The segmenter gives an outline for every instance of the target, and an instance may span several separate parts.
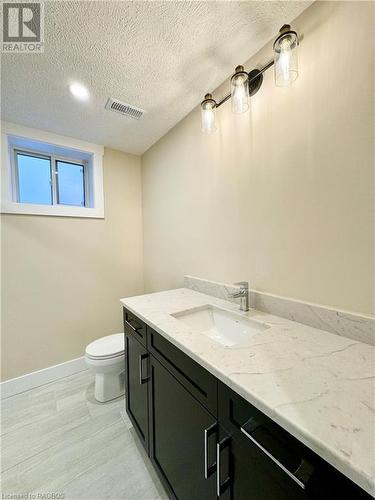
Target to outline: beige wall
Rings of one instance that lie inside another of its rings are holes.
[[[143,289],[142,260],[141,166],[139,157],[105,149],[104,161],[105,220],[40,216],[2,215],[2,325],[3,379],[11,378],[78,357],[83,356],[86,344],[100,336],[123,331],[119,298],[140,293]]]
[[[374,226],[373,211],[374,189],[374,93],[373,24],[374,4],[370,2],[317,2],[304,12],[293,25],[304,36],[299,49],[300,77],[291,88],[281,89],[274,86],[272,70],[267,72],[263,86],[252,100],[252,114],[236,116],[230,112],[230,101],[217,110],[221,129],[211,137],[200,133],[199,109],[195,110],[149,150],[142,158],[144,232],[144,264],[146,289],[150,291],[180,286],[184,273],[221,281],[249,280],[252,287],[256,289],[354,311],[367,313],[374,310]],[[247,64],[247,69],[265,63],[273,52],[270,44]],[[214,95],[221,96],[229,88],[227,83]],[[233,66],[240,63],[233,55]]]
[[[143,248],[145,283],[148,291],[181,286],[184,273],[221,281],[249,280],[252,288],[363,313],[374,311],[374,226],[373,211],[374,189],[374,91],[373,26],[374,3],[368,2],[317,2],[298,18],[294,25],[304,36],[299,49],[300,77],[291,88],[283,89],[274,87],[272,70],[267,72],[263,86],[252,100],[252,113],[234,117],[227,102],[218,111],[219,131],[211,137],[201,134],[198,108],[168,133],[142,157],[142,187],[140,158],[111,150],[104,151],[105,220],[57,217],[2,215],[2,328],[3,380],[81,356],[87,343],[98,337],[122,330],[119,298],[143,292],[141,186],[143,190]],[[273,51],[270,44],[245,66],[250,68],[267,61]],[[227,82],[215,95],[223,95],[229,86]]]

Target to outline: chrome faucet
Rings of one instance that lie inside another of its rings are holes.
[[[232,298],[240,298],[240,310],[243,311],[249,311],[249,283],[245,281],[241,281],[243,282],[234,283],[234,285],[239,286],[239,291],[234,293],[230,293],[229,296]]]

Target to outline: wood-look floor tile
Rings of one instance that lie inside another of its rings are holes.
[[[124,410],[124,397],[105,404],[98,403],[94,398],[93,373],[83,372],[5,400],[6,419],[3,423],[3,441],[2,460],[5,471],[2,475],[2,490],[4,494],[32,492],[37,493],[62,492],[68,500],[91,499],[158,500],[167,498],[163,489],[147,457],[136,436],[129,419]]]

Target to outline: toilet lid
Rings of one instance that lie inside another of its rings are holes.
[[[103,337],[92,342],[86,347],[86,355],[97,358],[102,357],[107,357],[116,356],[124,352],[124,333],[118,333]]]

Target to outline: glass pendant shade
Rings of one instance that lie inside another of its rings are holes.
[[[246,112],[249,108],[249,85],[248,74],[244,70],[243,66],[238,66],[236,69],[234,74],[231,79],[231,95],[232,111],[235,113],[242,113]]]
[[[274,43],[274,73],[276,86],[287,86],[297,79],[298,75],[298,63],[297,52],[298,40],[297,33],[290,30],[290,26],[287,25],[280,30],[280,34]]]
[[[216,103],[211,94],[206,94],[204,99],[201,104],[201,128],[202,132],[210,134],[216,130]]]

